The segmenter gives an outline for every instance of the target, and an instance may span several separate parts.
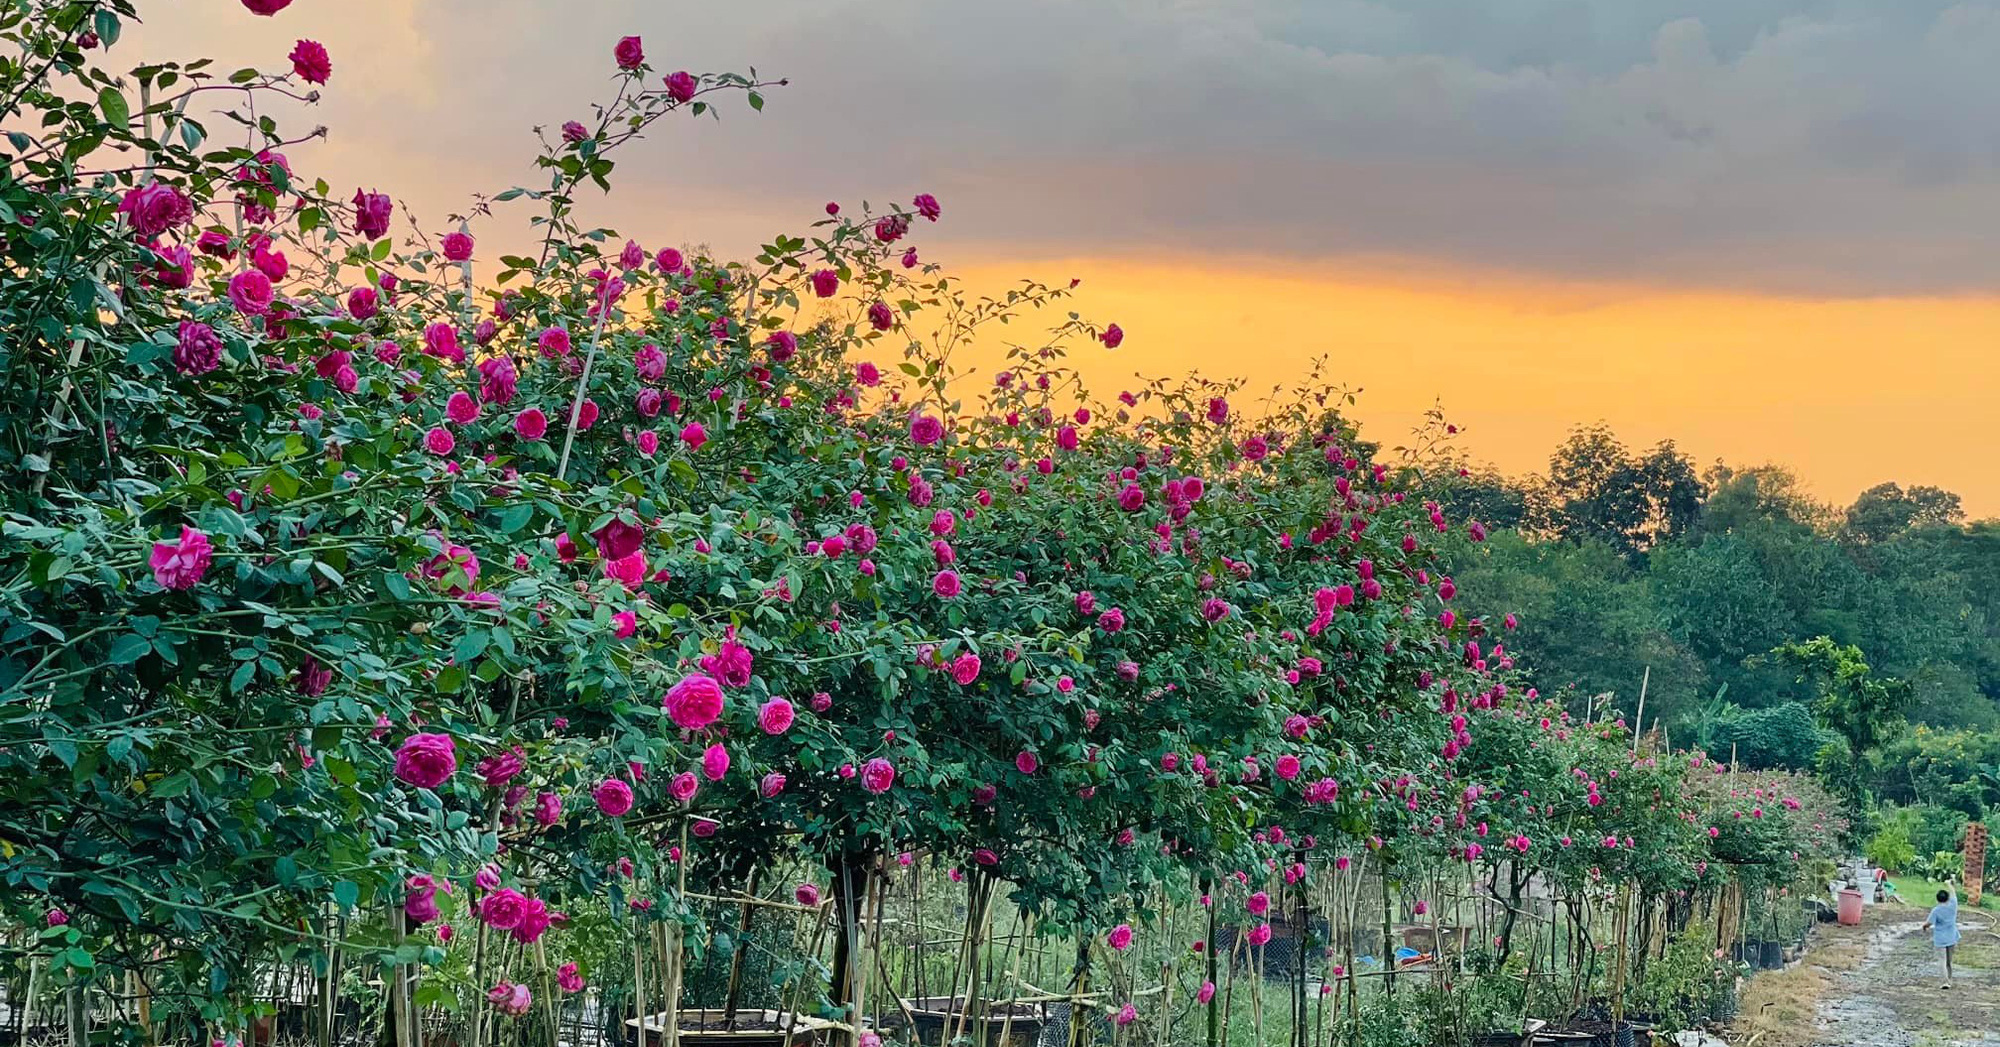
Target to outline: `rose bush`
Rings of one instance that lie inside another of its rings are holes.
[[[390,1023],[426,1005],[516,1021],[585,986],[613,940],[660,943],[668,969],[719,941],[697,899],[732,898],[804,856],[829,879],[788,890],[800,907],[830,902],[839,933],[827,995],[837,1016],[867,977],[852,954],[868,891],[920,855],[1083,943],[1130,949],[1163,896],[1187,903],[1196,883],[1295,894],[1364,853],[1409,878],[1526,862],[1572,883],[1635,881],[1657,892],[1692,884],[1700,846],[1673,761],[1631,757],[1622,729],[1552,720],[1515,679],[1502,628],[1457,614],[1444,554],[1485,531],[1441,512],[1422,453],[1393,457],[1361,439],[1324,367],[1247,408],[1233,386],[1186,378],[1093,394],[1066,363],[1066,345],[1127,338],[1060,309],[1070,288],[1030,283],[978,298],[908,246],[945,208],[927,192],[901,207],[829,216],[734,262],[580,225],[578,194],[608,187],[620,155],[668,116],[706,116],[727,98],[761,109],[767,80],[655,69],[637,36],[610,49],[617,97],[541,144],[538,183],[479,197],[445,232],[396,233],[393,194],[313,180],[275,121],[207,113],[210,99],[310,100],[340,59],[301,39],[289,74],[213,73],[200,61],[104,72],[132,3],[39,1],[0,19],[24,58],[0,64],[8,137],[0,199],[4,516],[0,566],[0,903],[10,923],[43,926],[50,977],[71,985],[140,972],[167,1027],[242,1028],[270,966],[295,961],[322,972],[360,954],[388,973]],[[1056,317],[988,373],[967,362],[1004,322]]]

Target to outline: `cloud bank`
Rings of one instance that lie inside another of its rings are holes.
[[[1396,259],[1405,265],[1829,296],[1984,292],[2000,283],[2000,103],[2000,8],[1992,3],[1807,0],[1409,0],[1375,3],[1346,0],[1016,0],[994,5],[931,0],[766,0],[728,5],[522,0],[354,0],[338,6],[300,2],[277,20],[249,19],[233,0],[158,11],[149,41],[278,65],[292,35],[325,39],[337,66],[320,119],[337,129],[328,163],[365,182],[503,185],[527,175],[525,129],[578,115],[608,88],[614,39],[638,32],[656,69],[756,69],[791,79],[760,115],[735,110],[721,125],[671,128],[628,155],[612,216],[638,208],[667,235],[728,240],[754,220],[764,233],[826,201],[939,194],[951,223],[938,231],[960,245],[1023,253],[1250,254],[1309,260]]]

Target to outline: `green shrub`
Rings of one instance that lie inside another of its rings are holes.
[[[1902,820],[1886,821],[1867,843],[1863,851],[1870,861],[1881,868],[1897,870],[1909,869],[1916,855],[1908,829]]]
[[[1763,709],[1746,709],[1732,704],[1724,706],[1721,714],[1705,723],[1699,736],[1704,749],[1719,756],[1734,751],[1739,765],[1756,768],[1804,769],[1813,766],[1816,755],[1831,737],[1816,722],[1810,710],[1801,703],[1789,702]]]

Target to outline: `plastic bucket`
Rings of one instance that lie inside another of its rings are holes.
[[[1863,895],[1858,890],[1844,889],[1839,893],[1838,904],[1838,923],[1852,926],[1861,924],[1863,911]]]

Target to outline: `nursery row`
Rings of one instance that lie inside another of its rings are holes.
[[[312,179],[274,117],[330,78],[326,49],[303,39],[282,74],[166,62],[107,73],[131,0],[38,0],[0,13],[7,143],[0,185],[0,471],[0,873],[8,1027],[149,1042],[575,1043],[652,1024],[660,1041],[706,1031],[938,1042],[973,1032],[1156,1042],[1362,1042],[1365,1011],[1455,1043],[1501,1016],[1617,1017],[1687,940],[1706,964],[1752,898],[1770,899],[1843,830],[1809,781],[1753,776],[1637,738],[1615,714],[1579,722],[1516,678],[1501,621],[1459,614],[1447,565],[1486,533],[1438,508],[1455,477],[1434,466],[1442,422],[1396,453],[1361,439],[1324,364],[1268,395],[1192,376],[1091,391],[1065,361],[1070,343],[1118,348],[1125,332],[1062,311],[1070,287],[1027,282],[994,298],[972,294],[913,247],[944,205],[842,206],[740,262],[623,237],[581,219],[624,155],[670,120],[763,103],[769,80],[656,66],[636,36],[607,49],[614,94],[542,142],[533,185],[472,196],[464,214],[402,225],[392,194]],[[1388,985],[1409,980],[1453,1005],[1400,1012]],[[1664,1018],[1708,1007],[1677,987],[1654,1002]],[[1472,1009],[1477,985],[1521,984]]]

